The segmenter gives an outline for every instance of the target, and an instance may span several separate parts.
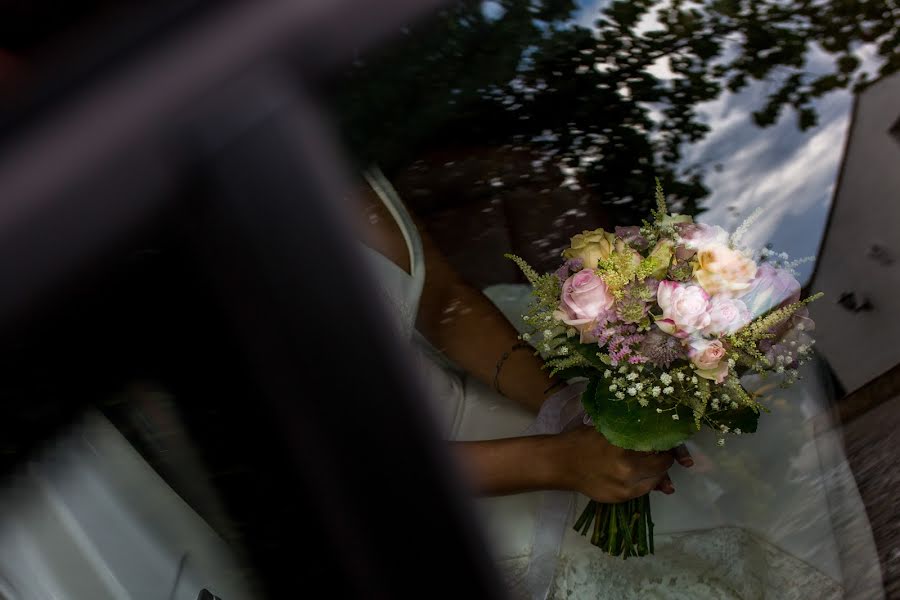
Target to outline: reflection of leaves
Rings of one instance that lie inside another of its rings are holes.
[[[802,131],[815,126],[818,122],[818,117],[816,111],[809,107],[804,107],[798,111],[798,125]]]
[[[662,129],[650,116],[650,103],[666,103],[658,79],[646,71],[655,58],[640,51],[611,61],[611,71],[603,74],[594,66],[633,50],[612,30],[600,40],[587,28],[561,25],[575,9],[571,0],[539,1],[505,0],[503,16],[489,23],[480,13],[480,2],[463,2],[443,12],[437,20],[378,55],[369,57],[349,72],[336,99],[347,139],[362,162],[377,161],[389,171],[407,164],[433,148],[523,147],[532,150],[535,186],[558,187],[564,178],[559,167],[571,168],[595,201],[631,211],[617,216],[625,221],[643,217],[647,207],[652,206],[654,176],[658,176],[669,193],[674,208],[696,213],[696,200],[708,193],[695,172],[676,174],[677,148],[681,138],[698,139],[707,131],[684,102],[667,117],[670,122]],[[654,3],[616,3],[608,17],[609,27],[631,29]]]
[[[692,410],[680,405],[672,411],[657,412],[655,407],[642,407],[636,402],[621,401],[612,399],[603,380],[592,379],[582,397],[586,413],[593,419],[596,428],[611,443],[622,448],[640,451],[666,451],[685,441],[697,432],[693,422]],[[673,411],[678,414],[679,420],[672,419]]]
[[[839,76],[834,74],[829,74],[817,78],[811,82],[810,87],[812,91],[815,95],[819,96],[841,87],[845,84]]]
[[[707,191],[698,172],[679,168],[683,144],[701,140],[709,130],[698,115],[697,105],[716,98],[726,89],[737,92],[756,80],[768,80],[773,91],[752,116],[758,126],[774,125],[786,109],[793,111],[802,130],[816,125],[815,99],[839,89],[865,85],[868,80],[860,70],[861,45],[874,45],[881,61],[881,75],[900,70],[900,0],[825,0],[821,2],[770,0],[614,0],[601,11],[591,29],[570,23],[575,6],[571,0],[499,0],[503,16],[490,20],[481,13],[481,1],[467,0],[443,11],[437,19],[351,71],[337,102],[351,144],[364,161],[377,160],[387,167],[406,165],[431,148],[523,147],[533,151],[535,173],[545,173],[543,185],[557,185],[573,172],[594,201],[615,207],[624,222],[641,217],[652,207],[654,175],[661,179],[675,208],[691,214]],[[805,71],[812,50],[824,50],[834,58],[831,72],[813,74]]]
[[[860,66],[860,60],[856,56],[850,55],[842,55],[837,61],[837,65],[840,72],[847,74],[852,73]]]
[[[481,1],[465,0],[445,9],[426,26],[412,28],[404,37],[374,56],[367,57],[350,70],[340,85],[341,91],[336,97],[338,112],[345,124],[344,130],[353,148],[365,161],[377,160],[389,168],[417,157],[417,150],[438,136],[444,145],[451,146],[464,134],[470,138],[482,139],[507,135],[490,126],[491,113],[503,110],[504,88],[514,77],[526,50],[542,37],[541,23],[565,19],[575,8],[570,0],[547,0],[540,2],[498,1],[504,11],[501,18],[489,21],[481,12]],[[467,129],[456,129],[461,123],[467,123]],[[504,128],[504,122],[493,123]]]

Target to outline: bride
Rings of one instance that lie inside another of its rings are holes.
[[[398,326],[417,346],[417,369],[432,389],[433,411],[480,496],[479,505],[496,560],[513,596],[521,598],[579,598],[790,599],[883,598],[880,570],[866,514],[828,408],[833,393],[821,362],[806,365],[805,384],[770,392],[773,415],[763,415],[759,433],[730,440],[727,453],[716,447],[715,438],[702,432],[677,451],[655,454],[621,450],[581,420],[578,386],[550,379],[537,357],[520,342],[514,325],[528,298],[525,286],[500,286],[480,292],[466,285],[427,237],[420,234],[388,181],[376,170],[366,173],[368,185],[363,194],[368,214],[367,256],[397,317]],[[617,503],[653,490],[665,495],[654,500],[656,555],[627,561],[606,555],[572,530],[575,515],[588,499]]]

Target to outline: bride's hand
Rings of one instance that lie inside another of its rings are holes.
[[[624,450],[611,444],[592,427],[581,427],[575,430],[555,435],[538,435],[478,441],[456,442],[452,444],[467,470],[474,488],[480,493],[488,495],[499,495],[549,489],[578,491],[602,502],[619,502],[643,495],[654,488],[668,494],[675,492],[666,470],[676,461],[685,467],[691,466],[693,461],[685,448],[679,447],[670,452],[652,453]]]
[[[592,427],[585,426],[552,437],[550,460],[551,477],[555,478],[554,487],[578,491],[600,502],[617,503],[641,496],[655,489],[668,493],[675,491],[666,472],[676,459],[672,452],[653,453],[625,450],[613,445]],[[686,459],[679,456],[679,462],[685,466],[690,466],[689,455]]]

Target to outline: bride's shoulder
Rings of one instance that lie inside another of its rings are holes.
[[[408,248],[406,242],[398,225],[393,217],[371,188],[367,186],[360,186],[355,192],[355,201],[354,208],[361,217],[360,229],[360,240],[368,247],[386,258],[408,273],[410,269]]]

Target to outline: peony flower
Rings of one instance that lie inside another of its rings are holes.
[[[593,231],[585,231],[571,238],[571,246],[562,253],[563,257],[570,260],[575,259],[581,259],[585,268],[592,269],[598,266],[599,261],[607,259],[615,247],[616,239],[615,235],[602,229],[597,229]]]
[[[725,335],[734,333],[749,323],[752,319],[751,313],[743,301],[734,299],[724,296],[714,296],[710,302],[709,314],[711,319],[709,325],[700,332],[709,336]]]
[[[711,320],[709,313],[709,296],[701,287],[694,285],[688,285],[671,281],[661,281],[657,293],[657,302],[662,310],[662,317],[656,321],[660,329],[669,334],[681,337],[686,337],[707,327]]]
[[[694,278],[709,294],[728,294],[734,296],[738,296],[744,293],[750,288],[757,271],[757,266],[755,262],[738,251],[734,250],[723,244],[714,243],[706,246],[698,251],[697,258],[699,268],[694,272]]]
[[[560,306],[555,316],[564,323],[576,328],[581,334],[582,342],[592,341],[592,331],[598,322],[606,321],[611,314],[614,303],[614,297],[601,277],[594,271],[590,269],[585,269],[571,276],[563,283]]]
[[[688,356],[695,367],[698,376],[715,381],[717,383],[722,383],[727,375],[728,371],[728,366],[725,360],[726,352],[722,342],[718,340],[708,340],[701,338],[695,338],[688,343]]]
[[[755,277],[741,298],[754,318],[762,315],[782,305],[798,301],[801,294],[801,286],[789,271],[774,267],[770,264],[764,263],[758,267]]]
[[[681,242],[688,249],[698,251],[710,245],[717,244],[723,245],[728,243],[729,234],[722,227],[698,223],[683,223],[676,226]]]

